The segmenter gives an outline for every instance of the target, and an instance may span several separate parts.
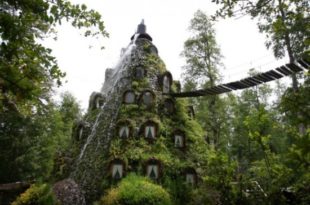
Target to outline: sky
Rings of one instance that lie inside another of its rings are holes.
[[[194,13],[199,9],[210,15],[216,11],[216,5],[208,0],[91,0],[71,0],[72,3],[86,4],[88,8],[95,9],[101,14],[110,37],[103,39],[95,39],[85,38],[80,31],[66,24],[57,27],[58,34],[57,41],[50,39],[44,43],[53,50],[53,55],[57,58],[60,69],[66,73],[63,86],[54,90],[57,101],[61,93],[67,91],[71,92],[77,99],[80,103],[83,109],[87,110],[89,97],[93,91],[99,92],[104,82],[104,74],[106,68],[113,68],[119,59],[121,48],[127,47],[130,42],[130,38],[135,32],[139,23],[144,19],[147,29],[147,33],[152,36],[154,45],[158,48],[159,55],[165,63],[167,69],[172,73],[174,80],[181,80],[182,66],[186,65],[184,60],[180,55],[183,49],[184,42],[190,35],[188,28],[190,21],[193,17]],[[267,50],[265,46],[265,36],[258,31],[256,21],[247,16],[239,18],[225,19],[216,22],[215,26],[217,42],[221,49],[225,69],[220,71],[223,77],[223,82],[234,81],[246,77],[249,69],[254,67],[260,71],[266,71],[284,63],[285,60],[278,61],[274,58],[271,50]],[[99,49],[102,44],[106,48],[103,50]]]

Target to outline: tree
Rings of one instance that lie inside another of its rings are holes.
[[[51,55],[52,50],[40,44],[47,36],[56,35],[55,28],[64,21],[70,22],[73,27],[84,29],[84,36],[95,36],[108,37],[100,13],[93,10],[88,10],[85,5],[74,5],[66,0],[25,0],[21,1],[1,0],[0,5],[0,127],[0,162],[0,179],[0,183],[24,180],[29,180],[48,177],[51,171],[56,148],[61,148],[70,137],[72,119],[66,115],[66,110],[59,111],[57,106],[50,100],[51,91],[54,85],[61,86],[61,80],[64,74],[57,65],[57,60]],[[75,109],[74,112],[80,113]]]
[[[219,79],[219,72],[218,70],[221,65],[220,61],[221,57],[220,50],[216,42],[215,35],[215,31],[209,17],[204,13],[199,10],[194,14],[194,17],[190,23],[189,29],[194,35],[184,42],[184,50],[181,55],[186,58],[186,66],[184,66],[184,71],[183,78],[187,81],[191,81],[198,86],[205,86],[209,87],[214,86]]]
[[[55,154],[56,156],[68,147],[71,137],[73,123],[80,117],[81,111],[78,104],[73,96],[69,93],[65,93],[62,98],[60,105],[54,103],[50,103],[41,109],[37,109],[34,113],[25,116],[13,110],[10,110],[0,113],[0,161],[2,162],[0,165],[0,183],[28,180],[30,181],[40,179],[48,179],[53,168]]]
[[[236,159],[239,163],[239,171],[243,172],[248,169],[250,163],[256,160],[264,157],[265,144],[262,144],[263,138],[267,139],[271,132],[272,123],[274,119],[272,118],[273,114],[269,108],[268,99],[270,96],[272,91],[268,85],[262,85],[260,86],[256,86],[243,91],[240,96],[236,96],[234,101],[231,100],[230,106],[232,111],[231,122],[230,124],[231,130],[230,136],[231,150],[232,157]]]
[[[219,68],[221,65],[221,57],[220,50],[216,42],[215,31],[209,17],[204,13],[199,10],[194,15],[194,16],[190,23],[189,29],[193,34],[184,44],[184,49],[181,55],[186,58],[186,64],[184,67],[183,77],[185,82],[185,87],[191,89],[199,87],[205,88],[214,86],[220,80],[219,72]],[[220,131],[223,123],[223,118],[219,115],[223,112],[223,107],[220,98],[216,96],[211,96],[200,99],[197,104],[199,112],[197,115],[200,121],[208,134],[208,137],[212,139],[215,144],[219,144]]]
[[[267,39],[266,44],[267,48],[272,47],[275,58],[283,58],[286,52],[289,57],[290,63],[293,63],[296,59],[301,57],[309,48],[310,42],[309,43],[310,29],[309,19],[310,17],[310,3],[306,0],[260,0],[256,1],[252,0],[235,0],[231,1],[217,0],[212,1],[222,6],[216,13],[216,17],[229,17],[248,14],[252,16],[252,18],[259,18],[258,27],[261,32],[266,34]],[[297,91],[298,85],[296,76],[292,74],[293,85],[293,89]]]
[[[2,0],[0,3],[0,82],[0,111],[9,110],[13,109],[24,114],[28,114],[34,106],[43,106],[49,99],[49,94],[55,82],[58,86],[61,85],[61,79],[65,74],[58,68],[57,61],[51,54],[51,49],[43,46],[38,40],[43,40],[49,35],[55,32],[55,26],[65,21],[71,22],[72,26],[79,28],[84,28],[84,36],[94,36],[99,35],[106,38],[108,35],[105,30],[104,24],[99,13],[93,10],[87,10],[86,5],[74,5],[66,0],[32,0],[16,1]]]
[[[0,183],[4,183],[25,180],[29,180],[29,181],[40,178],[43,176],[48,176],[52,166],[52,159],[55,148],[56,140],[60,133],[58,129],[60,125],[59,116],[54,110],[53,106],[51,104],[42,109],[37,110],[35,114],[25,116],[13,111],[8,111],[0,113],[0,122],[2,126],[0,133],[1,138],[0,139],[1,144],[0,153],[1,166],[0,169]]]
[[[59,140],[59,146],[63,148],[67,148],[66,145],[68,145],[71,141],[72,133],[72,129],[76,121],[80,120],[82,116],[81,110],[82,110],[77,100],[71,93],[67,92],[66,92],[61,95],[61,101],[57,108],[61,117],[61,121],[63,122],[63,126],[62,131],[64,138],[63,138]]]
[[[55,146],[56,148],[53,157],[53,167],[51,175],[53,180],[57,181],[62,179],[68,176],[70,170],[70,166],[73,160],[72,158],[74,157],[76,146],[72,139],[73,135],[74,127],[77,123],[82,117],[81,109],[75,97],[69,92],[66,92],[61,95],[62,98],[60,104],[56,105],[57,113],[58,111],[59,117],[58,122],[62,125],[57,128],[60,132],[60,134],[55,141]]]
[[[307,81],[304,85],[300,86],[298,94],[289,89],[285,92],[284,97],[278,94],[278,98],[271,105],[270,100],[270,96],[279,91],[272,90],[270,86],[266,85],[257,86],[243,91],[240,96],[235,96],[235,100],[228,104],[231,108],[232,114],[230,125],[231,129],[230,137],[231,147],[229,154],[230,158],[238,162],[237,180],[243,190],[250,190],[247,197],[239,196],[249,204],[267,203],[274,204],[301,204],[297,201],[308,201],[306,194],[308,187],[309,178],[306,170],[309,165],[309,151],[308,151],[309,132],[305,135],[300,135],[295,128],[298,123],[304,123],[306,126],[309,121],[307,108],[306,110],[307,94]],[[295,112],[301,113],[302,118],[296,117]]]

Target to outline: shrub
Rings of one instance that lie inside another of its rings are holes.
[[[144,177],[138,176],[134,174],[130,174],[125,178],[123,179],[117,187],[109,190],[106,195],[101,198],[99,204],[104,205],[146,205],[144,204],[153,205],[171,205],[170,197],[167,191],[160,186],[153,183],[148,179]]]
[[[45,184],[34,184],[18,197],[11,205],[55,205],[57,204],[53,194],[49,185]]]

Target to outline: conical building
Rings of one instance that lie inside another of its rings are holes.
[[[105,80],[101,92],[91,94],[89,109],[82,122],[76,126],[75,137],[76,157],[70,177],[79,185],[89,203],[95,200],[114,184],[131,172],[151,178],[156,183],[169,191],[176,204],[180,204],[185,196],[183,192],[191,187],[194,189],[205,168],[205,162],[201,160],[207,148],[203,138],[203,133],[201,128],[193,118],[194,116],[186,101],[170,97],[169,93],[180,92],[180,83],[174,81],[170,72],[166,70],[165,65],[159,56],[157,48],[153,45],[151,36],[146,33],[146,27],[143,21],[138,27],[137,31],[131,38],[131,42],[127,48],[123,49],[119,63],[112,69],[106,69]]]

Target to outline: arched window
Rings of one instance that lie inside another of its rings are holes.
[[[186,147],[185,146],[185,139],[184,135],[180,134],[181,133],[176,133],[174,136],[174,141],[175,147],[180,148]]]
[[[186,173],[186,183],[193,185],[195,184],[195,175],[192,173]]]
[[[170,99],[166,99],[164,102],[164,109],[165,113],[169,114],[173,113],[175,109],[174,104],[174,102]]]
[[[143,130],[142,129],[144,138],[149,139],[147,140],[152,140],[156,139],[158,126],[157,123],[156,123],[152,121],[148,121],[142,126]]]
[[[89,109],[92,110],[98,109],[102,107],[104,103],[104,99],[105,100],[103,95],[102,94],[97,92],[93,92],[90,97],[89,104]]]
[[[146,176],[147,176],[152,179],[155,180],[159,178],[160,177],[160,173],[161,169],[160,171],[161,166],[159,161],[155,159],[151,159],[147,161],[146,166]]]
[[[158,55],[158,51],[157,48],[153,45],[151,45],[150,48],[151,53],[154,54]]]
[[[138,80],[140,80],[144,78],[146,74],[146,72],[144,68],[140,67],[136,67],[135,70],[134,75],[135,73],[135,78]]]
[[[135,103],[135,93],[133,91],[129,90],[127,91],[125,91],[123,97],[123,102],[126,104],[131,104]]]
[[[195,114],[193,106],[187,106],[187,113],[190,118],[190,119],[194,119],[195,118]]]
[[[85,123],[82,121],[80,121],[76,126],[76,132],[75,137],[76,135],[76,140],[79,141],[83,139],[83,135],[85,134],[84,131]]]
[[[129,120],[122,120],[117,123],[117,133],[118,137],[122,139],[126,139],[130,137],[131,135],[132,137],[132,129],[133,129],[131,124]]]
[[[101,97],[99,96],[98,95],[95,99],[95,107],[96,109],[100,108],[103,104],[103,101]]]
[[[116,159],[112,161],[110,165],[111,177],[114,179],[121,179],[124,175],[125,168],[125,164],[122,160],[118,159]]]
[[[197,175],[195,169],[191,168],[187,168],[185,171],[185,182],[188,184],[193,186],[197,184]]]
[[[125,125],[124,125],[120,127],[119,130],[119,136],[120,138],[124,138],[124,139],[129,137],[129,133],[130,131],[129,126]]]
[[[159,174],[159,166],[156,164],[149,164],[147,167],[147,176],[151,178],[152,179],[157,179],[159,175],[158,172]]]
[[[142,95],[140,100],[141,102],[142,103],[147,106],[149,107],[153,105],[155,101],[155,94],[151,91],[145,91],[140,95]]]
[[[168,76],[164,76],[163,79],[163,93],[169,93],[170,91],[170,82]]]
[[[83,137],[83,126],[80,126],[78,130],[78,138],[80,141]]]
[[[146,138],[153,139],[155,139],[155,134],[156,130],[154,129],[156,129],[154,125],[147,125],[145,128],[145,133],[144,133]]]
[[[170,72],[167,72],[163,74],[161,78],[161,81],[163,82],[160,82],[162,86],[162,89],[163,93],[169,93],[171,89],[172,82],[173,80],[172,81],[172,76]]]

